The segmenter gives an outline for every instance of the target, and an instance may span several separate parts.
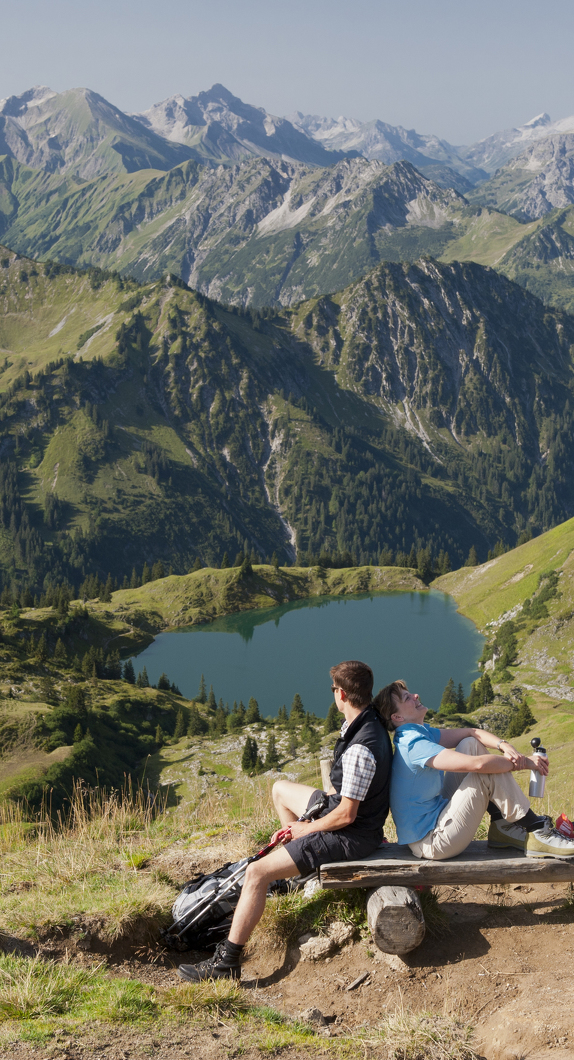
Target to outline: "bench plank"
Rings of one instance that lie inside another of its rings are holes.
[[[442,861],[417,859],[406,845],[390,844],[361,860],[326,864],[320,866],[321,887],[335,889],[340,888],[394,886],[410,887],[424,885],[436,886],[440,885],[567,882],[574,881],[574,859],[528,858],[515,849],[497,850],[488,848],[486,841],[473,841],[461,855]]]

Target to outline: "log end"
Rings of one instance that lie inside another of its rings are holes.
[[[384,953],[398,955],[406,954],[421,944],[425,935],[425,927],[424,916],[418,895],[411,888],[384,886],[371,892],[367,902],[367,910],[368,924],[376,946]]]

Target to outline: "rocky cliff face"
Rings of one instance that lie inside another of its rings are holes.
[[[574,203],[574,133],[549,136],[531,145],[527,150],[498,170],[493,178],[469,194],[469,200],[500,209],[522,220],[533,220],[544,216],[554,209],[564,207]]]

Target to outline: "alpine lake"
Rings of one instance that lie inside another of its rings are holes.
[[[329,667],[345,659],[360,659],[373,667],[376,690],[395,679],[403,678],[411,690],[417,691],[427,707],[438,710],[444,688],[451,676],[457,685],[461,681],[467,696],[472,682],[480,675],[477,665],[484,640],[470,620],[457,613],[455,601],[446,594],[432,590],[428,592],[394,592],[310,598],[275,607],[234,614],[205,624],[159,634],[150,646],[132,660],[137,674],[145,665],[150,683],[156,684],[163,671],[188,699],[197,694],[203,673],[208,691],[212,684],[216,698],[230,704],[256,697],[262,716],[275,716],[283,703],[289,708],[296,692],[300,694],[305,710],[324,718],[331,702]]]

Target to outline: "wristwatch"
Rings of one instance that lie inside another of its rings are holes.
[[[504,739],[503,739],[499,741],[499,742],[496,749],[499,751],[501,747],[502,744],[506,742]]]

